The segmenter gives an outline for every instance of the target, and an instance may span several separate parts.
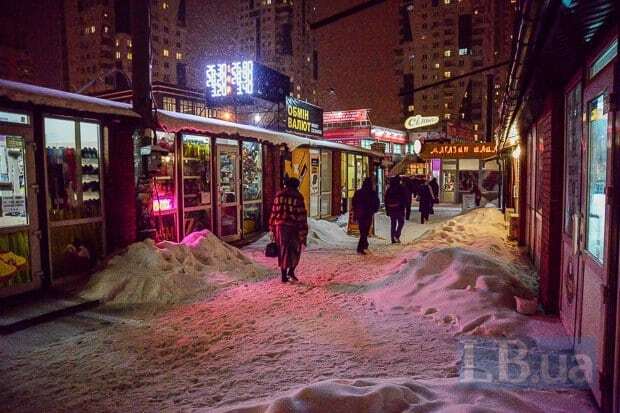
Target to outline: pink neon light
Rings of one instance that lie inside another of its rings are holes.
[[[154,200],[153,198],[153,211],[156,212],[172,210],[173,208],[173,202],[172,198],[158,198],[160,199],[155,198]]]

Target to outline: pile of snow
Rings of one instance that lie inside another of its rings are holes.
[[[514,335],[517,327],[523,324],[524,317],[515,312],[515,297],[534,298],[537,284],[535,273],[527,264],[516,259],[509,249],[512,245],[507,242],[501,212],[490,209],[478,209],[437,225],[416,241],[416,249],[403,257],[395,266],[386,271],[386,277],[377,282],[361,285],[341,287],[366,294],[383,310],[419,312],[443,324],[452,325],[458,333],[468,333],[480,335]]]
[[[156,245],[152,240],[132,244],[125,253],[111,259],[106,269],[94,275],[80,296],[89,300],[100,300],[107,303],[120,305],[133,304],[172,304],[181,302],[200,293],[209,292],[233,280],[251,279],[266,275],[269,271],[255,264],[237,249],[223,242],[207,230],[188,235],[181,243],[176,243],[164,241]]]
[[[406,260],[401,266],[378,285],[374,285],[370,292],[379,307],[417,311],[429,316],[440,322],[454,325],[460,333],[472,333],[482,335],[504,335],[509,333],[514,325],[521,322],[521,316],[514,311],[515,305],[514,297],[532,297],[532,292],[516,277],[516,269],[510,264],[485,254],[457,247],[435,249]]]
[[[357,244],[359,238],[348,235],[346,231],[346,226],[342,227],[338,225],[338,222],[308,218],[308,223],[309,229],[307,241],[308,249],[337,248],[354,248]]]
[[[569,394],[537,390],[516,390],[504,388],[478,386],[473,383],[460,382],[456,379],[416,380],[401,378],[399,379],[382,379],[328,380],[309,385],[278,398],[219,409],[218,412],[237,413],[342,413],[359,412],[372,413],[395,412],[471,412],[475,411],[494,412],[511,412],[528,413],[577,411],[582,412],[596,412],[597,410],[589,399],[586,392],[575,392]]]

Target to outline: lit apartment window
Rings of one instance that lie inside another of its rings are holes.
[[[449,5],[451,2],[451,0],[444,0],[444,4]]]
[[[183,57],[182,53],[181,52],[177,52],[176,54],[176,58],[177,60],[181,60]]]
[[[444,52],[444,56],[446,57],[450,57],[451,55],[451,51],[449,50],[445,50]]]
[[[132,53],[130,52],[127,53],[127,58],[128,60],[132,60]]]
[[[408,108],[408,112],[414,112],[415,108],[415,106],[413,105],[409,105]]]
[[[479,128],[479,125],[478,124],[474,124],[474,129],[476,132]]]
[[[450,78],[451,76],[451,72],[449,71],[445,71],[444,73],[444,77],[446,78]]]
[[[109,27],[107,26],[105,26],[103,27],[104,33],[108,33],[109,31]]]
[[[96,28],[95,26],[91,26],[90,28],[90,32],[93,33],[95,33],[96,29]]]
[[[440,68],[440,64],[439,63],[435,63],[434,66],[436,69]]]
[[[297,91],[300,91],[301,89],[300,85],[297,85],[296,88]]]
[[[132,40],[130,39],[127,40],[127,45],[128,47],[132,47]]]
[[[451,115],[450,113],[445,113],[444,116],[445,119],[450,119]]]
[[[119,43],[120,44],[118,39],[116,39],[115,44],[116,47],[119,47]]]
[[[467,48],[462,48],[460,49],[459,50],[459,55],[462,56],[467,55],[469,51]]]
[[[169,50],[167,49],[163,49],[163,56],[168,57],[169,55]]]
[[[167,8],[168,10],[169,6],[168,2],[164,1],[162,4],[162,9],[166,10]]]
[[[121,53],[120,51],[116,51],[115,55],[117,60],[121,59]]]

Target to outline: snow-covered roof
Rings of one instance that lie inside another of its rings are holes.
[[[51,107],[57,107],[61,108],[94,113],[118,115],[133,117],[138,118],[138,114],[132,110],[132,106],[128,104],[64,91],[17,82],[0,79],[0,97],[4,97],[14,102],[29,103]]]
[[[157,119],[161,127],[168,132],[182,132],[180,131],[202,133],[239,135],[278,145],[282,144],[287,146],[289,150],[302,146],[330,149],[361,153],[376,157],[382,157],[383,154],[355,146],[347,145],[320,139],[313,139],[299,136],[288,133],[274,131],[265,129],[250,125],[239,124],[218,119],[208,118],[188,114],[161,110],[157,110]]]

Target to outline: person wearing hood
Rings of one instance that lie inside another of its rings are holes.
[[[379,209],[380,202],[377,193],[373,188],[373,182],[371,177],[366,177],[361,188],[356,191],[352,200],[352,212],[359,225],[360,237],[357,248],[358,254],[365,255],[369,246],[368,241],[368,237],[374,215]]]
[[[295,178],[285,178],[284,185],[284,189],[277,193],[274,200],[269,221],[269,227],[278,246],[278,264],[281,269],[282,278],[282,282],[287,282],[291,279],[298,282],[294,272],[299,262],[302,250],[302,246],[307,244],[308,225],[307,220],[307,212],[302,194],[297,190],[300,184],[299,180]]]
[[[408,191],[405,190],[402,184],[399,176],[395,176],[390,179],[385,196],[385,200],[386,214],[391,218],[391,239],[392,243],[400,243],[400,236],[404,225]]]
[[[433,213],[433,193],[430,183],[424,183],[420,188],[418,194],[419,205],[419,209],[421,216],[421,224],[423,224],[429,220],[429,215]]]

